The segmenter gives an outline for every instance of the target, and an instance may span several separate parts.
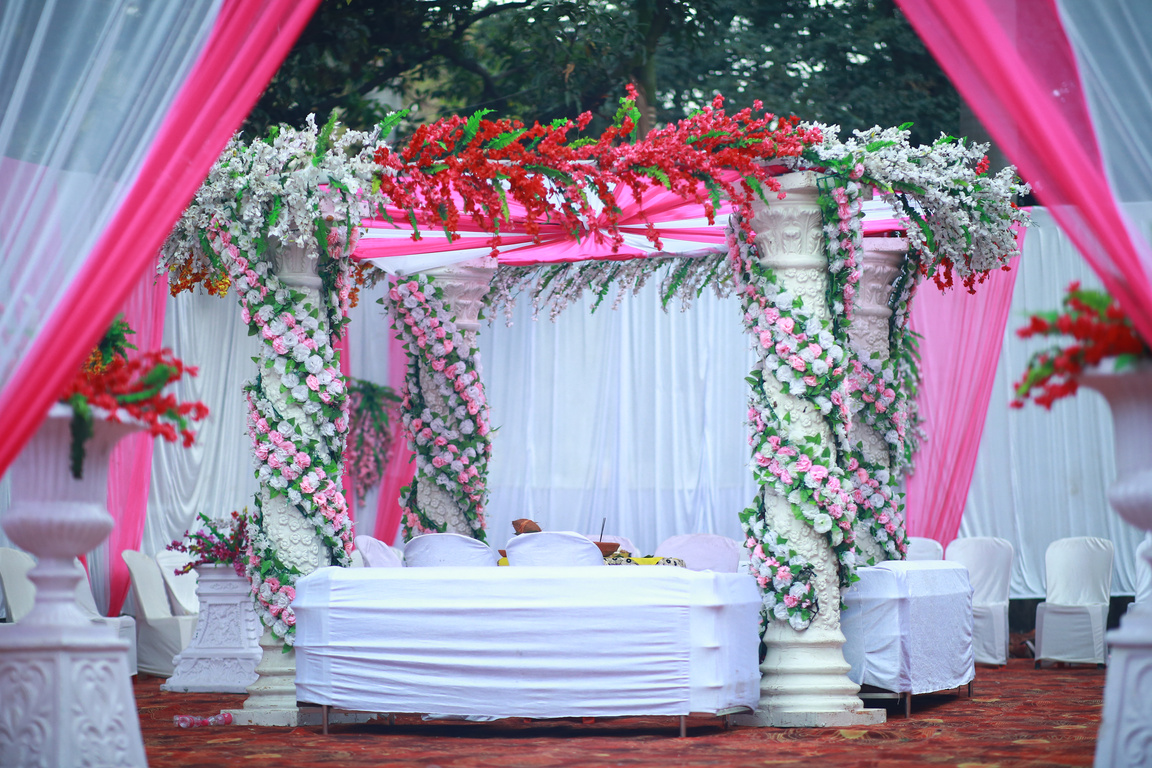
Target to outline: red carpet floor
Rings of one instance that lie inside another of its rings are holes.
[[[387,768],[517,768],[601,766],[719,767],[724,766],[804,766],[808,768],[862,768],[866,766],[1046,767],[1092,765],[1106,672],[1091,666],[1034,670],[1031,660],[1014,659],[1004,668],[978,667],[973,696],[950,694],[915,697],[911,719],[904,719],[903,707],[889,706],[887,724],[867,729],[724,729],[718,718],[696,717],[689,719],[688,738],[679,739],[676,718],[619,718],[585,723],[579,720],[541,721],[506,720],[487,724],[424,722],[414,715],[397,718],[397,724],[336,725],[327,737],[316,727],[285,729],[226,726],[180,729],[172,724],[176,713],[207,717],[223,709],[242,707],[243,695],[161,693],[158,678],[140,679],[135,688],[149,764],[154,768],[192,768],[200,766]]]

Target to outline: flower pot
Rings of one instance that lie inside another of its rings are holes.
[[[0,753],[16,764],[66,765],[78,755],[100,755],[109,765],[146,766],[128,663],[128,646],[109,628],[91,623],[75,602],[75,588],[81,576],[74,566],[74,558],[100,544],[112,529],[113,521],[106,508],[108,462],[116,442],[143,426],[129,419],[119,423],[104,420],[107,413],[94,409],[93,436],[87,441],[82,479],[74,479],[70,473],[71,408],[57,403],[11,468],[12,504],[1,521],[9,539],[39,559],[28,575],[37,587],[33,610],[18,623],[0,628],[0,723],[18,724],[18,728],[0,728]]]
[[[1143,362],[1134,369],[1119,374],[1105,372],[1106,365],[1080,376],[1080,384],[1097,391],[1106,398],[1112,411],[1117,474],[1117,478],[1109,490],[1109,500],[1119,515],[1132,525],[1143,530],[1152,530],[1152,362]]]
[[[1095,761],[1096,766],[1146,766],[1148,737],[1147,708],[1152,692],[1152,677],[1148,673],[1152,666],[1152,603],[1132,603],[1119,628],[1108,633],[1110,655],[1102,718],[1098,734]],[[1152,363],[1144,361],[1132,370],[1122,373],[1107,373],[1103,367],[1081,375],[1080,384],[1100,392],[1109,402],[1113,418],[1117,476],[1108,494],[1111,505],[1123,519],[1142,530],[1152,530]]]

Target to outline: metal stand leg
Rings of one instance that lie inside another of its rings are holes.
[[[328,736],[329,730],[329,705],[322,705],[322,718],[323,734]]]
[[[971,698],[973,694],[973,686],[974,680],[968,683],[968,697]]]
[[[905,698],[905,714],[906,718],[910,718],[912,694],[908,692],[904,694]]]
[[[686,737],[686,716],[680,716],[679,721],[679,736],[682,738]]]

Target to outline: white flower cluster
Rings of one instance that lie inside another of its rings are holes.
[[[1028,187],[1018,181],[1014,168],[1008,167],[993,175],[987,175],[987,146],[943,137],[931,146],[910,146],[908,131],[897,128],[858,130],[848,140],[841,142],[834,127],[821,127],[825,142],[815,150],[819,160],[841,166],[860,165],[864,182],[875,184],[882,199],[909,218],[907,233],[911,249],[929,251],[926,267],[930,275],[943,260],[950,262],[956,275],[963,279],[1003,266],[1017,253],[1012,224],[1027,222],[1026,214],[1013,205],[1013,197],[1028,192]]]
[[[498,269],[485,300],[487,306],[495,310],[503,309],[506,325],[511,325],[513,312],[519,295],[526,293],[532,299],[533,319],[537,318],[542,308],[546,307],[553,322],[562,311],[575,304],[580,304],[585,291],[590,291],[596,297],[590,308],[593,313],[609,294],[614,293],[611,309],[616,309],[627,294],[637,295],[651,277],[663,271],[660,290],[665,309],[672,299],[678,299],[682,311],[686,311],[705,288],[710,287],[722,299],[730,294],[732,282],[725,251],[718,251],[672,257],[654,256],[650,258],[621,261],[603,261],[599,260],[521,267],[503,266]]]

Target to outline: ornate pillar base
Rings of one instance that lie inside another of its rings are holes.
[[[1152,720],[1152,603],[1134,604],[1122,618],[1120,628],[1108,633],[1107,638],[1111,651],[1108,667],[1102,718],[1098,734],[1094,765],[1102,768],[1148,766],[1152,736],[1149,724]]]
[[[202,565],[196,569],[199,575],[197,591],[200,602],[200,611],[194,635],[189,645],[175,659],[175,672],[160,688],[165,691],[243,693],[257,680],[256,669],[262,657],[259,641],[261,627],[252,605],[250,586],[246,578],[237,575],[230,565]]]
[[[147,766],[127,658],[128,644],[117,639],[110,628],[92,626],[38,626],[22,623],[0,626],[0,765],[70,767],[96,765]]]
[[[260,677],[245,689],[249,694],[242,709],[230,711],[235,725],[280,726],[293,726],[320,723],[318,714],[313,722],[306,722],[305,713],[298,708],[296,700],[295,677],[295,649],[284,652],[282,639],[276,637],[270,629],[265,629],[259,641],[262,655],[255,671]]]
[[[733,721],[739,725],[778,727],[840,727],[882,724],[886,718],[885,709],[865,709],[857,696],[859,686],[846,677],[850,667],[844,660],[842,649],[845,639],[841,631],[813,626],[800,633],[783,622],[772,621],[766,630],[764,638],[768,648],[765,660],[761,667],[762,675],[760,703],[754,713],[734,716]]]
[[[249,695],[241,709],[227,711],[233,716],[233,725],[283,727],[316,726],[322,725],[322,715],[319,707],[308,707],[302,708],[297,705],[295,681],[295,650],[283,653],[283,642],[273,634],[271,630],[266,629],[260,639],[260,646],[264,653],[255,671],[259,676],[258,680],[246,688]],[[330,714],[329,723],[361,723],[376,718],[375,713],[346,713]]]

